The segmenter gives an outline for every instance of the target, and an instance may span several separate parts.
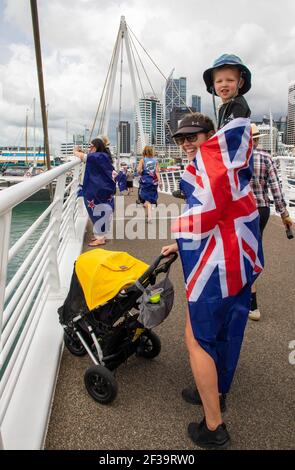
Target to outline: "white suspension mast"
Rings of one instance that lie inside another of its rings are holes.
[[[122,84],[123,64],[123,39],[121,42],[120,53],[121,57],[120,70],[120,80],[119,101],[119,111],[118,122],[117,143],[117,170],[120,170],[120,166],[121,148],[121,132],[120,128],[122,109]]]
[[[107,91],[106,106],[106,110],[103,122],[102,130],[102,134],[107,135],[109,126],[110,116],[112,105],[113,100],[114,88],[116,77],[118,61],[120,49],[120,45],[123,38],[122,33],[123,33],[121,29],[121,23],[117,38],[114,58],[112,66],[110,73],[109,82],[109,86]]]
[[[130,74],[134,101],[137,120],[140,139],[142,149],[145,147],[146,143],[145,135],[143,129],[142,119],[140,111],[139,102],[136,84],[131,53],[129,36],[126,23],[124,15],[121,18],[121,23],[120,28],[124,28],[124,34],[126,51]]]
[[[132,90],[135,109],[138,126],[139,136],[142,148],[146,145],[146,138],[144,132],[141,113],[140,114],[139,97],[136,84],[134,68],[132,57],[132,48],[126,22],[125,17],[121,15],[120,25],[110,67],[104,88],[106,90],[99,128],[97,132],[107,135],[109,127],[110,116],[112,108],[114,89],[120,52],[121,50],[121,63],[122,61],[122,54],[123,40],[125,43],[126,53],[131,80]],[[100,102],[90,135],[92,136],[96,120],[100,107]],[[121,64],[121,75],[122,73],[122,62]],[[101,99],[102,102],[103,95]]]

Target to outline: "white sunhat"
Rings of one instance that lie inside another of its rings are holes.
[[[263,136],[268,135],[267,133],[261,134],[259,129],[257,125],[254,123],[251,124],[252,134],[252,138],[255,139],[259,138]]]

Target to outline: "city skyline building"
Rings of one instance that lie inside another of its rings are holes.
[[[131,152],[131,148],[130,129],[130,123],[127,121],[120,121],[118,126],[117,129],[117,149],[119,149],[120,153],[124,153],[126,154]]]
[[[169,125],[170,125],[171,132],[169,131],[169,143],[174,143],[172,137],[171,138],[171,133],[172,131],[172,134],[176,132],[178,127],[179,123],[184,116],[189,113],[189,111],[187,107],[181,106],[183,107],[174,107],[170,113],[170,121]],[[192,107],[190,108],[192,112],[196,112],[196,108]]]
[[[280,117],[278,120],[274,121],[276,126],[278,130],[281,135],[281,139],[282,143],[286,144],[287,136],[287,117]]]
[[[278,145],[279,132],[276,126],[274,125],[267,124],[263,123],[264,124],[258,124],[258,128],[260,132],[260,134],[264,134],[259,139],[259,148],[261,148],[269,152],[273,155],[276,153]],[[272,128],[272,139],[271,136],[271,126]]]
[[[286,143],[289,145],[295,145],[295,81],[294,81],[289,84],[288,93],[288,105],[287,126],[287,136]]]
[[[64,142],[61,143],[60,148],[60,152],[62,156],[73,155],[74,149],[76,146],[80,146],[83,151],[87,152],[88,148],[88,139],[85,131],[84,134],[73,134],[72,137],[72,141]]]
[[[143,129],[145,137],[145,145],[164,145],[164,121],[163,106],[157,98],[153,96],[148,96],[145,98],[141,98],[139,101],[139,106]],[[144,146],[140,139],[137,120],[135,126],[136,132],[137,152],[142,152]]]
[[[187,94],[187,81],[186,77],[180,77],[175,79],[171,76],[167,81],[165,92],[165,116],[166,120],[170,120],[170,113],[174,107],[182,107],[186,106]]]
[[[194,112],[201,112],[201,97],[198,95],[192,95],[191,106],[193,108],[197,111]]]

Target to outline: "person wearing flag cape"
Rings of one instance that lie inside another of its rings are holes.
[[[127,189],[127,166],[124,165],[120,170],[118,174],[115,179],[118,185],[119,189],[120,195],[123,195],[125,190]]]
[[[89,216],[93,224],[93,239],[88,245],[92,247],[106,244],[106,236],[110,229],[111,220],[114,209],[114,195],[116,191],[116,184],[113,177],[114,171],[111,159],[101,138],[94,138],[91,142],[87,156],[79,149],[74,150],[74,154],[82,160],[86,162],[83,184],[80,193],[82,196]]]
[[[231,385],[239,356],[250,305],[251,285],[263,268],[263,257],[259,225],[259,216],[253,194],[249,183],[252,175],[252,140],[250,122],[249,118],[238,118],[233,120],[215,134],[213,122],[201,113],[193,113],[183,118],[174,137],[176,143],[181,146],[187,155],[189,163],[182,177],[180,188],[185,195],[186,205],[185,210],[175,222],[172,228],[177,243],[163,247],[162,252],[165,256],[179,250],[183,269],[188,305],[185,333],[185,338],[192,370],[196,385],[194,390],[184,389],[182,395],[185,400],[191,403],[203,405],[205,418],[199,423],[190,423],[188,427],[188,435],[198,446],[206,448],[216,448],[227,447],[230,442],[230,436],[222,418],[221,411],[225,409],[225,396]]]
[[[159,164],[157,160],[154,156],[154,150],[152,146],[145,145],[142,153],[143,157],[139,162],[137,167],[137,171],[140,176],[138,197],[139,201],[144,204],[146,216],[146,221],[151,224],[152,221],[152,204],[157,204],[158,196],[158,186],[162,186],[160,175],[160,169]]]

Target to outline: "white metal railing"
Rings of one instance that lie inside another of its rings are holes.
[[[179,189],[179,182],[181,178],[183,171],[174,171],[172,172],[161,172],[160,174],[162,185],[162,187],[161,192],[169,194],[172,194],[173,191]]]
[[[282,185],[282,188],[285,199],[288,206],[288,210],[293,220],[295,220],[295,157],[278,156],[273,158],[276,163],[278,168],[278,175]]]
[[[277,156],[279,157],[273,157],[278,167],[278,174],[282,187],[283,192],[288,208],[288,210],[293,220],[295,220],[295,158],[293,157]],[[161,172],[160,174],[162,185],[161,192],[168,194],[172,194],[173,191],[179,189],[179,182],[184,171],[175,171],[173,172]],[[271,208],[272,213],[275,214],[275,209],[272,203]],[[272,202],[272,195],[270,192],[269,197]]]
[[[88,217],[81,199],[76,197],[78,185],[81,181],[83,166],[77,159],[0,192],[0,332],[1,336],[0,353],[0,447],[13,449],[42,447],[62,345],[62,329],[58,326],[57,307],[62,304],[67,292],[75,259],[81,251],[85,229]],[[51,182],[56,182],[53,201],[13,246],[9,248],[11,227],[12,209]],[[40,226],[48,222],[38,240],[29,252],[9,282],[7,283],[7,265],[20,251]],[[36,386],[36,381],[41,381],[41,388],[38,393],[40,386]],[[71,182],[67,184],[70,175]]]

